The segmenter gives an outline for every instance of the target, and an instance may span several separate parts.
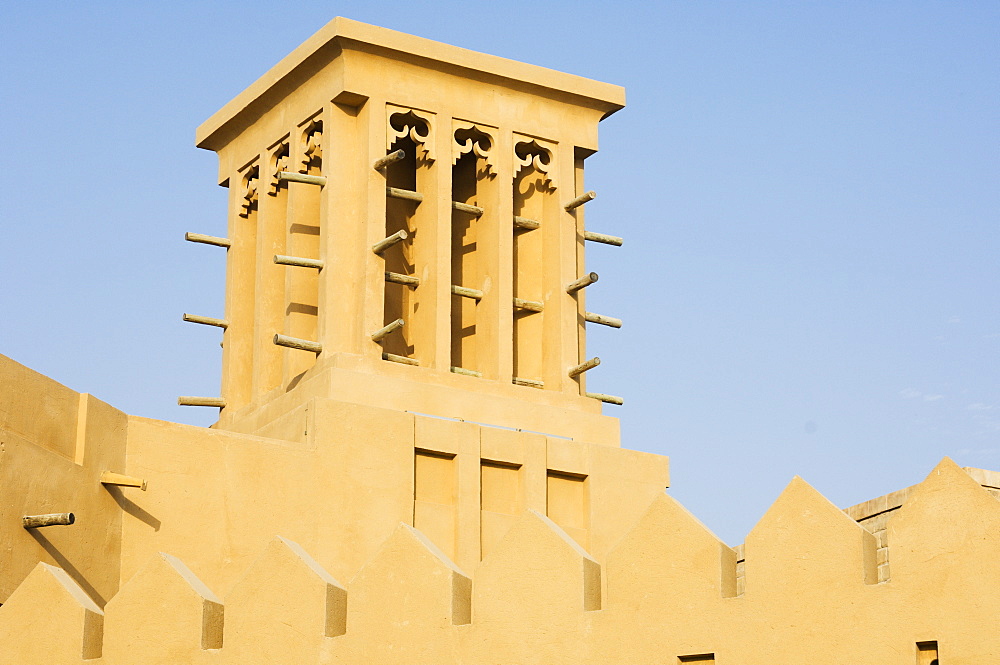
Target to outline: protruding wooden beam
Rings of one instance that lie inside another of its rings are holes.
[[[516,308],[533,312],[539,312],[543,311],[544,304],[539,301],[533,301],[514,297],[513,302],[513,306]]]
[[[284,171],[277,172],[277,180],[280,182],[292,182],[322,186],[327,185],[327,178],[324,176],[311,175]]]
[[[596,198],[596,191],[588,191],[581,195],[564,204],[564,209],[567,211],[571,211],[580,206]]]
[[[585,393],[586,397],[598,400],[602,402],[617,405],[623,405],[623,398],[617,396],[599,393],[592,393],[589,392]]]
[[[591,312],[585,312],[585,320],[588,322],[604,325],[615,328],[622,328],[622,320],[612,317],[602,315]]]
[[[586,231],[585,230],[583,235],[585,240],[615,246],[622,246],[623,242],[623,238],[609,235]]]
[[[470,214],[477,217],[484,215],[485,210],[481,207],[460,202],[452,201],[452,209],[462,212]]]
[[[75,514],[71,513],[42,514],[40,515],[22,516],[22,522],[23,528],[28,529],[59,525],[71,525],[75,523]]]
[[[590,272],[577,279],[566,287],[566,292],[571,294],[592,284],[597,282],[599,278],[598,274],[595,272]]]
[[[371,339],[376,342],[380,341],[391,333],[404,327],[405,321],[401,318],[388,324],[371,334]]]
[[[215,407],[220,408],[225,408],[227,402],[222,398],[212,397],[182,396],[177,399],[178,405],[183,406]]]
[[[100,478],[100,482],[105,485],[111,485],[127,487],[135,487],[145,491],[148,485],[145,480],[109,471],[103,471]]]
[[[536,220],[519,216],[515,216],[513,219],[513,223],[515,228],[527,230],[534,230],[540,228],[540,222]]]
[[[528,379],[515,377],[511,380],[513,384],[523,386],[537,388],[544,388],[544,382],[540,380]]]
[[[385,281],[415,287],[420,286],[420,279],[417,277],[393,272],[387,271],[385,273]]]
[[[379,171],[384,168],[405,158],[405,152],[403,149],[399,149],[377,160],[373,164],[373,169]]]
[[[419,360],[414,358],[383,352],[382,357],[383,360],[414,366],[419,366]]]
[[[301,339],[279,334],[275,334],[273,338],[273,343],[279,346],[312,352],[318,354],[322,352],[322,344],[314,341]]]
[[[393,246],[405,240],[409,236],[405,230],[400,230],[384,239],[372,246],[372,250],[375,254],[379,255]]]
[[[387,197],[412,201],[419,203],[424,199],[423,194],[415,191],[391,187],[386,187],[386,193]]]
[[[598,356],[593,358],[573,367],[568,370],[568,375],[570,378],[574,378],[593,368],[597,367],[602,362]]]
[[[482,374],[481,372],[465,368],[452,366],[450,367],[450,371],[457,374],[479,378],[481,378]]]
[[[185,240],[192,242],[222,247],[227,248],[231,247],[231,241],[227,238],[218,237],[195,233],[187,232],[185,235]]]
[[[326,264],[322,260],[282,255],[274,255],[273,260],[275,264],[282,265],[302,267],[313,268],[318,270],[322,270]]]
[[[224,329],[228,329],[229,322],[225,320],[209,317],[184,313],[182,318],[184,322],[189,322],[217,327]]]
[[[484,291],[456,285],[451,285],[451,292],[452,294],[473,299],[477,301],[481,300],[484,296]]]

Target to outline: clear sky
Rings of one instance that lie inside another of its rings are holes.
[[[0,213],[0,352],[79,391],[89,392],[129,413],[207,426],[215,411],[176,407],[176,396],[219,394],[218,331],[180,322],[182,312],[223,315],[224,254],[182,241],[184,231],[225,235],[225,191],[215,185],[216,156],[193,147],[194,128],[337,14],[481,51],[624,85],[629,106],[602,123],[601,151],[588,161],[587,185],[600,194],[587,208],[588,228],[626,237],[624,248],[589,247],[589,265],[602,279],[588,291],[588,309],[625,319],[622,330],[590,330],[590,352],[605,361],[589,378],[591,389],[625,396],[626,406],[604,411],[622,418],[623,446],[671,456],[673,494],[730,545],[738,544],[795,473],[843,507],[919,482],[945,454],[961,465],[1000,469],[1000,38],[1000,2],[272,2],[7,2],[0,25],[0,144],[5,163]]]

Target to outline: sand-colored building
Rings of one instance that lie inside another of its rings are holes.
[[[223,665],[620,664],[981,665],[1000,661],[1000,473],[960,468],[946,458],[918,485],[843,511],[796,477],[738,548],[721,542],[663,490],[669,485],[667,458],[620,448],[618,421],[601,410],[621,399],[586,384],[600,361],[586,354],[586,326],[621,325],[612,312],[589,312],[584,298],[598,279],[584,263],[588,243],[622,244],[611,231],[586,227],[585,161],[597,149],[598,122],[624,105],[622,88],[336,18],[198,128],[197,145],[219,153],[219,183],[229,188],[228,236],[188,235],[193,252],[217,252],[227,260],[226,312],[184,318],[221,329],[223,356],[221,395],[181,398],[182,403],[220,409],[217,424],[204,428],[134,417],[0,357],[0,665],[211,663]]]

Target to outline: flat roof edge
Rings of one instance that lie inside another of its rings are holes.
[[[619,86],[497,56],[486,54],[337,16],[201,124],[196,131],[195,140],[196,146],[212,149],[212,137],[249,108],[253,102],[277,86],[310,58],[337,41],[342,41],[346,47],[352,42],[370,45],[377,48],[409,54],[430,61],[439,62],[449,66],[483,72],[496,77],[565,93],[595,102],[596,108],[606,108],[605,117],[625,106],[625,90]]]

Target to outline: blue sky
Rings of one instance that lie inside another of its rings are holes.
[[[176,407],[177,394],[218,394],[218,333],[180,322],[180,313],[223,314],[223,255],[182,241],[185,230],[225,235],[225,191],[215,185],[216,157],[193,147],[194,127],[337,14],[481,51],[625,85],[629,106],[602,123],[601,151],[588,161],[588,185],[600,194],[588,207],[588,228],[626,237],[624,248],[590,247],[589,268],[601,273],[601,283],[588,290],[588,309],[624,318],[623,330],[591,330],[589,351],[605,361],[590,377],[590,388],[626,396],[626,406],[605,411],[622,418],[623,445],[672,457],[673,494],[729,544],[738,544],[794,474],[800,475],[840,506],[850,505],[920,481],[945,454],[961,465],[1000,469],[1000,278],[1000,4],[984,2],[803,2],[525,3],[277,2],[9,3],[0,26],[0,139],[7,167],[0,207],[0,353],[137,415],[208,425],[212,411]]]

